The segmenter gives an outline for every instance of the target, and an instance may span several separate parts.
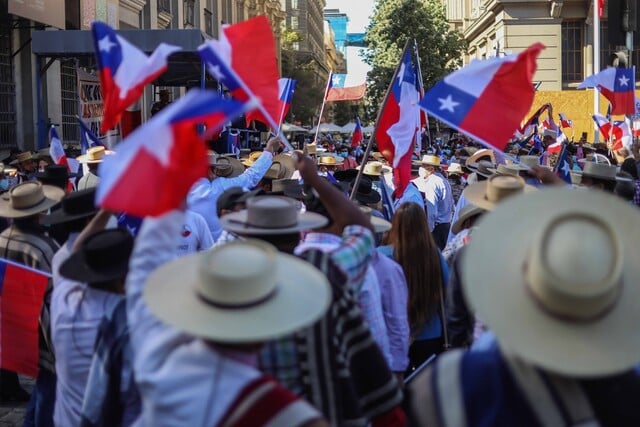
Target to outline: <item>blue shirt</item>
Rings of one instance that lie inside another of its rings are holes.
[[[436,173],[423,178],[417,178],[412,181],[425,196],[425,201],[427,205],[429,225],[431,230],[438,224],[445,223],[450,223],[452,218],[454,207],[453,195],[449,184],[447,180],[443,178],[440,174]]]
[[[395,210],[402,204],[406,202],[413,202],[419,205],[424,209],[424,201],[422,195],[418,189],[413,183],[409,183],[405,189],[401,197],[396,199],[393,204]]]
[[[253,165],[238,176],[233,178],[218,177],[212,181],[206,178],[201,178],[192,186],[187,197],[187,202],[189,209],[198,213],[204,217],[209,227],[212,236],[215,242],[223,231],[219,223],[216,206],[218,197],[226,190],[232,187],[241,187],[246,190],[251,189],[257,185],[271,165],[273,156],[271,152],[265,151],[256,161]]]

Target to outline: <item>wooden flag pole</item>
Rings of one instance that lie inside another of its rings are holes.
[[[320,126],[323,113],[326,101],[326,99],[332,77],[332,70],[330,69],[329,75],[326,86],[324,94],[320,112],[317,126],[313,142],[317,144],[317,140]]]
[[[368,142],[364,155],[362,163],[355,179],[349,199],[353,200],[357,191],[364,170],[372,147],[372,144],[375,138],[375,134],[378,128],[380,119],[381,118],[382,108],[380,108],[378,112],[373,132]],[[397,77],[400,66],[397,66],[394,72],[393,77],[387,89],[382,105],[384,107],[389,97],[393,84]],[[410,40],[408,38],[403,49],[400,61],[404,58],[404,54],[409,47]]]

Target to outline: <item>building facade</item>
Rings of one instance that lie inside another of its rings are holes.
[[[588,138],[593,141],[594,127],[591,116],[594,112],[593,90],[577,90],[578,84],[588,76],[598,71],[594,69],[593,51],[594,31],[593,0],[543,0],[533,1],[511,0],[444,0],[449,23],[463,34],[469,46],[465,59],[465,64],[474,59],[481,59],[518,53],[537,41],[546,45],[538,60],[538,68],[533,80],[538,88],[532,110],[550,101],[556,114],[562,112],[575,123],[573,132],[577,141],[582,132],[587,132]],[[608,43],[607,11],[605,6],[604,14],[600,20],[600,70],[610,64],[610,56],[616,49]],[[608,102],[601,96],[600,101],[600,113],[606,112]],[[638,54],[637,49],[633,56],[633,63],[637,62]]]
[[[324,9],[324,19],[329,22],[330,26],[333,31],[336,49],[346,57],[347,53],[346,49],[347,47],[347,27],[349,19],[346,13],[342,13],[339,9]]]
[[[91,57],[77,58],[71,57],[40,61],[32,54],[31,45],[32,31],[45,29],[50,31],[69,30],[88,30],[94,20],[100,20],[119,30],[152,29],[200,29],[204,38],[217,38],[222,24],[235,23],[262,14],[268,17],[272,25],[276,39],[276,49],[279,61],[279,39],[283,21],[286,16],[279,0],[8,0],[0,3],[0,32],[0,149],[5,153],[12,148],[23,150],[36,149],[48,145],[48,138],[42,138],[49,124],[60,124],[59,133],[65,143],[79,143],[79,127],[75,117],[80,114],[79,75],[88,75],[95,72],[95,60]],[[151,105],[158,99],[159,88],[149,84],[138,104],[143,118],[148,117]],[[175,98],[184,92],[185,88],[171,88]],[[32,4],[41,6],[46,13],[37,14]],[[20,8],[23,3],[30,7]]]

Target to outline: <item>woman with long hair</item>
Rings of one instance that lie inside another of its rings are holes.
[[[448,280],[448,268],[431,234],[423,206],[408,201],[400,205],[393,216],[392,227],[388,234],[387,245],[379,247],[379,251],[397,261],[403,268],[408,283],[408,317],[412,340],[409,353],[410,361],[409,372],[416,368],[430,356],[441,352],[444,347],[441,305],[442,292]]]

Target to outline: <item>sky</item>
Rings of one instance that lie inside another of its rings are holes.
[[[364,32],[369,21],[369,17],[373,12],[374,4],[374,0],[326,0],[326,8],[338,9],[342,12],[347,14],[349,18],[347,30],[354,33]],[[347,58],[348,74],[354,74],[359,81],[365,81],[367,71],[371,68],[362,61],[357,52],[363,49],[352,47],[347,47]]]

